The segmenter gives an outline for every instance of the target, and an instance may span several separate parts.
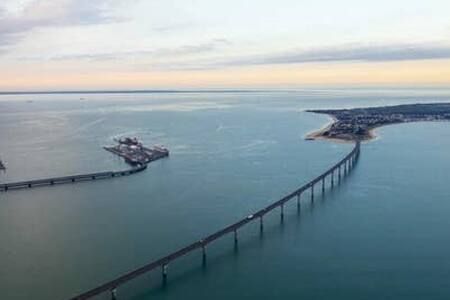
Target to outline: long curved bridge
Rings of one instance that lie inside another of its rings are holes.
[[[17,189],[31,188],[41,186],[48,186],[58,184],[72,183],[90,181],[131,175],[142,171],[146,169],[148,165],[144,164],[124,170],[118,171],[111,171],[82,174],[67,176],[49,178],[8,183],[0,184],[0,191],[6,191],[10,190]]]
[[[342,178],[351,171],[358,160],[360,152],[360,142],[357,140],[351,152],[330,168],[312,180],[286,196],[264,208],[224,228],[189,245],[121,276],[74,297],[70,300],[82,300],[91,298],[104,293],[111,293],[111,298],[116,300],[116,289],[137,277],[156,269],[161,268],[163,281],[167,280],[169,263],[173,263],[177,259],[189,253],[201,249],[203,261],[206,261],[206,249],[208,245],[222,237],[229,234],[234,234],[234,239],[235,245],[238,241],[238,230],[251,222],[259,221],[261,231],[263,231],[263,219],[265,215],[280,207],[281,220],[284,218],[284,205],[291,200],[296,199],[297,203],[297,209],[300,210],[300,200],[303,193],[309,191],[308,195],[313,202],[314,200],[314,190],[318,184],[321,188],[321,192],[324,193],[327,185],[333,187],[341,182]]]

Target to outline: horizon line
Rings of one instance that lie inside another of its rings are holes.
[[[328,90],[335,89],[339,90],[344,89],[421,89],[450,89],[450,85],[425,85],[421,86],[411,85],[399,85],[393,86],[389,85],[371,86],[346,86],[316,86],[284,88],[238,88],[240,89],[232,88],[207,88],[203,89],[199,88],[185,89],[122,89],[116,90],[104,89],[90,90],[92,89],[58,90],[38,90],[22,91],[18,90],[0,91],[0,96],[5,95],[15,95],[64,94],[115,94],[138,93],[150,93],[148,94],[157,93],[241,93],[264,92],[289,92],[301,90]]]

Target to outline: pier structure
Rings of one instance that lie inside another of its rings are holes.
[[[32,188],[42,186],[50,186],[58,184],[74,183],[79,182],[91,181],[111,178],[131,175],[142,171],[146,169],[148,165],[141,165],[135,166],[129,169],[118,171],[111,171],[82,174],[67,176],[49,178],[16,182],[6,183],[0,184],[0,191],[6,191],[19,189]]]
[[[300,211],[301,207],[300,199],[303,193],[310,192],[311,202],[314,202],[314,186],[322,182],[325,191],[326,178],[330,177],[330,188],[334,178],[334,172],[340,172],[343,167],[345,171],[343,176],[348,175],[358,160],[360,153],[360,142],[356,141],[353,150],[337,163],[317,177],[286,196],[264,208],[240,220],[221,229],[214,233],[178,250],[138,268],[110,281],[100,285],[71,298],[70,300],[83,300],[92,298],[105,293],[110,293],[112,299],[116,299],[116,292],[119,287],[136,278],[153,270],[158,269],[162,270],[162,279],[165,284],[168,279],[168,266],[176,260],[194,251],[201,251],[203,264],[206,260],[206,253],[207,245],[229,234],[233,234],[234,238],[234,245],[237,246],[239,229],[252,222],[259,220],[260,231],[262,232],[264,227],[263,216],[280,207],[281,219],[283,222],[284,214],[284,205],[292,199],[297,199],[297,210]]]
[[[169,150],[161,146],[154,146],[151,148],[145,147],[135,138],[126,138],[118,140],[119,145],[103,148],[106,150],[124,158],[125,162],[132,166],[131,168],[119,171],[111,171],[91,173],[57,177],[7,183],[0,184],[0,191],[7,192],[5,191],[44,186],[52,186],[56,184],[60,184],[80,182],[90,181],[131,175],[142,171],[146,169],[149,163],[169,156]],[[6,168],[0,159],[0,170]]]

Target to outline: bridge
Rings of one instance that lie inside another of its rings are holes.
[[[70,183],[90,181],[131,175],[142,171],[146,169],[148,165],[144,164],[133,167],[129,169],[118,171],[111,171],[82,174],[67,176],[49,178],[8,183],[0,184],[0,190],[5,192],[9,190],[19,189],[30,188],[41,186],[49,186],[57,184],[61,184]]]
[[[191,252],[199,250],[202,254],[203,261],[206,262],[206,249],[208,245],[221,238],[229,234],[234,234],[234,243],[238,244],[238,230],[252,222],[259,222],[260,231],[263,232],[264,220],[264,216],[276,209],[280,208],[281,221],[284,217],[284,205],[295,198],[297,202],[297,209],[300,210],[301,204],[300,200],[303,193],[309,191],[310,202],[314,202],[314,192],[317,185],[321,188],[321,192],[324,193],[327,185],[333,187],[341,182],[342,178],[351,171],[358,160],[360,152],[360,142],[357,140],[351,152],[330,168],[312,180],[286,196],[264,208],[228,226],[189,245],[127,273],[119,277],[80,294],[70,299],[73,300],[85,300],[106,293],[110,293],[113,300],[116,299],[116,291],[119,286],[123,285],[137,277],[156,269],[161,269],[163,282],[167,281],[168,271],[168,265],[178,259]]]

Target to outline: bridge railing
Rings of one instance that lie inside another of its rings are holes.
[[[300,205],[300,196],[305,192],[311,190],[311,201],[314,201],[314,187],[317,183],[322,182],[324,187],[327,176],[334,176],[337,171],[339,179],[350,172],[359,157],[360,151],[360,142],[357,140],[351,152],[347,154],[344,158],[323,173],[286,196],[262,209],[230,225],[191,244],[141,267],[125,274],[115,279],[103,284],[70,299],[73,300],[83,300],[88,299],[106,292],[111,292],[113,300],[115,296],[116,288],[141,275],[158,268],[162,268],[163,278],[165,280],[167,276],[167,265],[177,259],[189,253],[198,249],[202,249],[204,260],[206,257],[206,246],[216,240],[230,233],[234,233],[235,237],[235,242],[237,242],[237,231],[244,226],[249,223],[259,219],[262,231],[263,225],[263,216],[277,208],[281,207],[281,217],[283,217],[283,207],[285,203],[295,198],[298,199],[298,205]]]

